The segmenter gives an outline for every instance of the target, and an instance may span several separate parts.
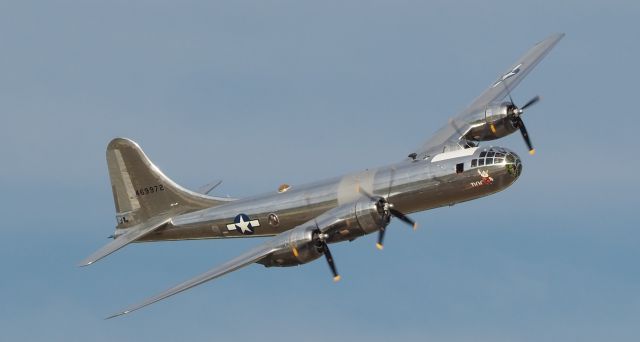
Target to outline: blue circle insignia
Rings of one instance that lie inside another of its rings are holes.
[[[235,226],[237,231],[238,229],[242,234],[247,235],[255,234],[254,233],[256,227],[260,226],[259,220],[252,220],[248,215],[244,214],[240,214],[235,217],[234,222]]]

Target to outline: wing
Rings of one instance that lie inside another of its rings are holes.
[[[460,139],[471,127],[474,121],[478,119],[478,116],[483,116],[485,108],[489,105],[498,103],[506,97],[509,91],[512,91],[537,64],[542,60],[564,35],[563,33],[557,33],[538,43],[526,53],[514,64],[510,67],[486,90],[465,109],[456,116],[450,119],[448,123],[437,132],[415,152],[420,155],[443,152],[450,146],[456,145]],[[459,147],[455,147],[452,149],[459,149]]]
[[[88,266],[101,259],[122,248],[130,243],[155,230],[161,227],[172,220],[170,218],[162,217],[158,217],[132,227],[126,229],[126,233],[119,236],[113,241],[103,247],[82,261],[78,266]]]
[[[275,249],[271,241],[267,241],[253,249],[217,267],[212,269],[207,272],[167,290],[140,303],[129,307],[122,311],[106,318],[108,319],[127,314],[164,299],[196,286],[224,275],[256,262],[272,253]]]

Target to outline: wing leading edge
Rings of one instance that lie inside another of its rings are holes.
[[[417,155],[424,157],[426,154],[443,152],[448,149],[459,149],[458,142],[470,128],[477,115],[483,113],[487,106],[498,103],[506,97],[528,74],[551,50],[564,36],[564,33],[556,33],[538,43],[527,52],[511,66],[461,113],[450,119],[448,123],[438,131],[416,151]]]
[[[127,308],[106,318],[109,319],[127,314],[179,293],[254,263],[261,263],[266,266],[290,266],[303,264],[319,258],[323,253],[327,260],[334,275],[334,282],[340,279],[335,268],[326,240],[329,235],[335,234],[340,227],[344,227],[355,219],[351,211],[355,210],[356,202],[349,202],[328,211],[290,230],[285,231],[279,234],[237,257],[196,277],[179,284],[140,303]],[[283,262],[278,261],[265,263],[266,259],[275,256],[280,259],[287,258],[283,253],[289,255],[290,260]],[[321,253],[317,250],[319,244],[322,249]]]

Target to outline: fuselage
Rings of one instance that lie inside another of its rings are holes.
[[[360,189],[377,196],[384,197],[399,210],[406,213],[422,211],[467,201],[493,194],[510,186],[520,175],[522,166],[519,157],[512,151],[499,147],[478,147],[437,154],[418,160],[407,160],[374,169],[369,169],[318,182],[300,186],[292,186],[286,191],[275,190],[271,193],[236,200],[221,205],[176,216],[168,226],[144,237],[140,241],[224,238],[275,235],[306,223],[330,209],[353,202],[362,196]]]

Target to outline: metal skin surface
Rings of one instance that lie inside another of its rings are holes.
[[[416,212],[454,204],[479,198],[503,190],[516,180],[518,176],[509,174],[506,169],[507,163],[471,169],[471,160],[478,157],[481,152],[490,148],[476,148],[472,155],[432,162],[432,157],[423,160],[405,161],[375,169],[368,170],[303,186],[293,186],[287,192],[279,193],[275,190],[270,193],[226,203],[222,205],[185,214],[174,217],[171,224],[138,240],[147,241],[269,236],[278,234],[302,224],[333,208],[346,204],[363,197],[358,190],[358,186],[371,193],[386,198],[399,210],[406,213]],[[239,213],[244,213],[252,219],[260,221],[260,226],[255,228],[252,235],[244,235],[237,229],[228,231],[227,227]],[[473,187],[471,183],[483,180],[478,171],[486,171],[493,179],[493,183],[482,186]],[[378,230],[364,232],[358,230],[340,234],[346,238],[329,242],[349,240]],[[268,216],[275,213],[280,220],[277,226],[270,225]],[[464,172],[456,174],[456,166],[459,162],[464,164]]]
[[[173,240],[234,238],[274,236],[232,260],[109,317],[114,317],[126,314],[254,263],[283,267],[304,264],[324,256],[336,281],[341,279],[328,246],[333,243],[353,240],[368,234],[379,233],[377,247],[382,250],[385,229],[393,217],[416,228],[416,224],[406,214],[473,200],[504,190],[517,180],[522,170],[521,160],[514,152],[502,147],[478,147],[479,142],[498,139],[520,130],[531,155],[535,152],[521,116],[526,108],[538,102],[540,97],[536,96],[520,107],[513,103],[510,93],[565,35],[554,34],[534,46],[509,68],[463,111],[454,117],[406,159],[396,163],[305,185],[283,185],[268,193],[238,200],[205,195],[218,184],[204,187],[201,193],[190,191],[176,184],[156,167],[136,143],[128,139],[116,138],[107,146],[107,160],[116,209],[117,226],[113,241],[82,261],[81,266],[90,265],[130,243]],[[508,96],[510,101],[502,101]]]
[[[508,117],[507,112],[513,106],[508,102],[495,106],[489,106],[479,118],[471,123],[471,127],[468,132],[464,135],[465,139],[476,141],[486,141],[498,139],[506,136],[518,130],[518,129]]]
[[[552,35],[538,43],[508,68],[481,94],[469,105],[461,112],[450,118],[448,122],[425,142],[416,152],[419,157],[436,152],[440,152],[459,149],[459,139],[464,136],[475,125],[483,119],[487,107],[499,105],[502,101],[528,74],[555,46],[564,36],[563,32]]]

